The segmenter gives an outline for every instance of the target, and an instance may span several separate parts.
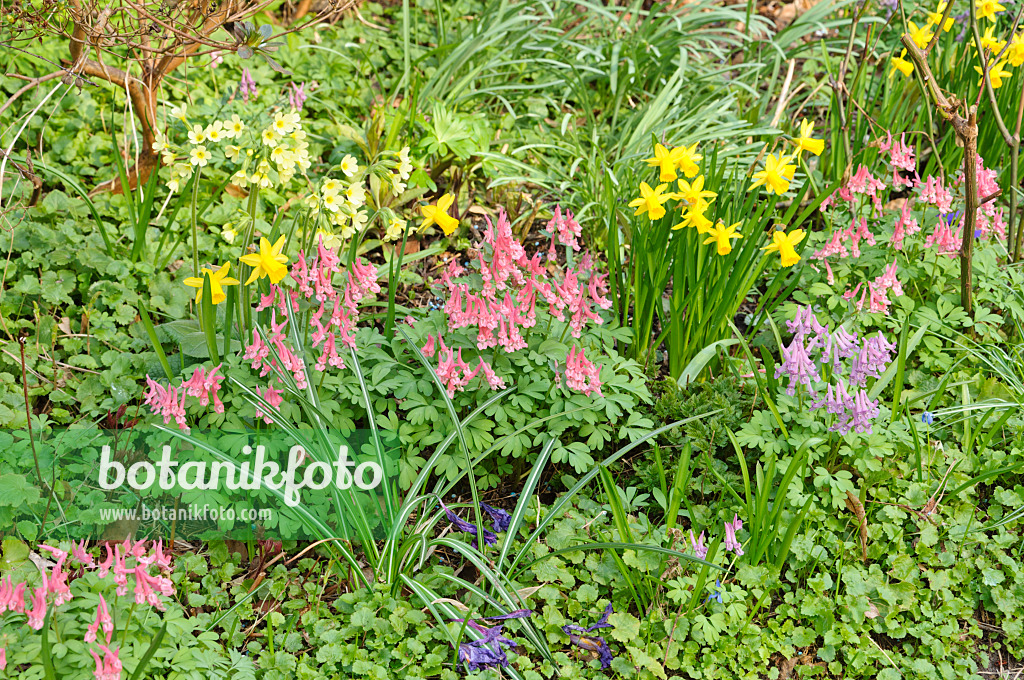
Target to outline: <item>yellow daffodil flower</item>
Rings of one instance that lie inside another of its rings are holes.
[[[779,252],[781,260],[781,266],[785,267],[789,267],[800,261],[800,257],[795,250],[795,246],[801,242],[805,235],[804,230],[798,229],[788,234],[780,230],[773,232],[773,240],[771,244],[761,249],[768,252]]]
[[[286,264],[288,260],[287,256],[281,253],[286,237],[282,235],[272,246],[266,238],[261,237],[259,253],[252,253],[241,257],[240,261],[254,269],[246,283],[247,285],[266,276],[270,278],[271,284],[277,284],[289,273]]]
[[[677,166],[687,178],[693,178],[698,174],[699,170],[698,161],[702,160],[702,155],[696,153],[697,147],[697,142],[689,147],[679,147],[680,154],[678,159]]]
[[[640,189],[641,197],[635,199],[627,205],[636,208],[634,215],[648,214],[649,219],[653,221],[661,218],[666,214],[666,210],[663,205],[668,200],[675,196],[671,193],[666,193],[667,184],[659,184],[654,190],[645,182],[641,182],[639,189]]]
[[[426,205],[420,207],[421,212],[425,219],[420,228],[424,229],[433,224],[437,224],[442,230],[446,236],[450,236],[455,231],[459,224],[459,220],[447,214],[456,197],[452,194],[446,194],[437,200],[437,205]]]
[[[805,150],[819,157],[824,149],[824,140],[812,138],[814,123],[806,119],[801,121],[799,136],[792,141],[798,147],[795,155],[798,159],[801,153]]]
[[[993,22],[996,21],[996,14],[1007,9],[996,0],[976,0],[976,10],[978,19],[988,19]]]
[[[981,45],[983,49],[986,49],[993,54],[997,54],[1001,52],[1007,41],[1000,41],[994,36],[995,26],[990,26],[985,32],[981,39]]]
[[[1019,67],[1024,64],[1024,32],[1014,36],[1006,54],[1006,58],[1012,67]]]
[[[928,14],[928,24],[938,26],[941,22],[947,6],[947,2],[940,2],[936,10]],[[955,22],[954,17],[949,17],[945,22],[942,28],[942,32],[947,32],[951,29]]]
[[[930,25],[926,24],[918,28],[914,22],[908,22],[909,30],[908,32],[912,39],[919,48],[923,49],[928,45],[934,34],[930,29]]]
[[[781,195],[787,191],[795,172],[796,167],[791,163],[792,159],[782,155],[777,157],[773,154],[769,154],[765,162],[765,170],[759,171],[752,174],[755,181],[751,186],[751,190],[764,184],[767,188],[769,193],[775,193]]]
[[[184,284],[190,287],[197,288],[196,303],[201,302],[205,279],[209,276],[212,302],[215,306],[226,300],[226,294],[222,288],[233,285],[239,285],[239,281],[228,276],[231,262],[227,262],[215,271],[208,268],[201,269],[203,277],[189,277],[184,280]]]
[[[742,234],[738,233],[737,228],[743,223],[739,222],[727,227],[721,222],[708,231],[708,237],[703,242],[704,246],[716,242],[718,255],[723,256],[728,255],[732,249],[732,244],[731,239],[737,239],[742,238]]]
[[[709,191],[703,189],[705,179],[703,175],[698,175],[694,180],[692,184],[682,179],[677,182],[680,190],[675,196],[680,200],[684,201],[691,206],[696,205],[698,202],[717,197],[717,193]]]
[[[655,156],[644,161],[650,166],[660,168],[659,181],[665,183],[676,180],[677,176],[676,170],[685,148],[679,147],[673,149],[669,149],[659,143],[655,143]]]
[[[993,89],[999,89],[1002,85],[1004,79],[1012,78],[1012,72],[1005,70],[1006,61],[1004,60],[991,66],[988,73],[991,84]],[[983,75],[983,69],[979,66],[975,66],[975,69],[978,73]],[[983,78],[979,82],[979,86],[983,84]]]
[[[893,67],[890,72],[890,78],[898,69],[905,77],[909,77],[913,72],[914,66],[911,61],[904,58],[906,56],[907,50],[903,49],[899,57],[892,57]]]
[[[683,221],[672,228],[676,230],[686,227],[695,227],[700,235],[707,233],[711,230],[712,224],[711,220],[706,217],[705,212],[709,206],[707,202],[700,198],[695,204],[689,206],[683,214]]]

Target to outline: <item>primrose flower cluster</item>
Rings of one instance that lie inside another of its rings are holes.
[[[482,240],[474,244],[475,260],[474,274],[478,274],[481,284],[456,260],[452,259],[440,278],[446,294],[447,331],[452,332],[465,329],[475,335],[477,349],[512,353],[529,347],[524,334],[537,325],[539,304],[549,317],[567,324],[567,333],[578,340],[587,324],[601,325],[603,321],[596,310],[611,308],[611,302],[606,296],[606,275],[598,274],[590,253],[584,253],[577,264],[569,264],[552,275],[541,251],[529,257],[521,242],[515,237],[506,213],[501,210],[495,226],[487,217]],[[481,357],[475,370],[462,359],[462,348],[455,350],[446,345],[441,334],[430,334],[423,350],[426,356],[439,356],[439,373],[451,397],[480,373],[491,389],[504,387],[504,379],[495,374],[491,365]],[[572,345],[564,366],[555,378],[568,388],[588,394],[601,394],[600,367],[586,358],[584,349]],[[549,227],[553,250],[555,241],[570,248],[578,248],[579,226],[571,214],[557,209]]]
[[[646,215],[652,222],[663,219],[668,212],[665,206],[670,200],[676,202],[680,213],[679,221],[671,229],[696,228],[698,233],[705,236],[703,245],[714,245],[718,256],[725,256],[732,252],[734,240],[745,237],[740,230],[742,221],[728,226],[723,223],[714,224],[706,214],[717,196],[716,192],[705,189],[706,179],[698,164],[703,158],[697,151],[697,145],[669,148],[656,143],[653,157],[644,161],[650,166],[658,168],[658,184],[653,188],[646,182],[641,182],[639,188],[640,196],[628,204],[635,209],[634,216]],[[782,195],[787,192],[795,175],[796,165],[804,151],[817,155],[824,151],[824,140],[813,138],[813,122],[805,120],[800,123],[799,134],[790,140],[794,147],[792,154],[767,154],[764,169],[753,173],[752,190],[763,186],[770,194]],[[779,253],[782,267],[790,267],[801,260],[794,248],[806,235],[798,229],[788,233],[779,230],[773,234],[772,242],[761,250]],[[678,191],[669,191],[670,183],[676,181]],[[681,172],[687,179],[679,178]]]
[[[885,175],[876,178],[862,163],[848,181],[822,202],[820,210],[830,215],[833,228],[825,243],[813,253],[810,260],[823,263],[828,284],[835,285],[834,263],[859,259],[864,245],[877,246],[884,237],[871,229],[891,225],[892,230],[887,239],[892,258],[875,278],[860,282],[842,294],[858,310],[888,314],[891,302],[889,295],[900,296],[904,290],[897,276],[896,254],[907,250],[909,237],[923,232],[922,246],[926,249],[934,248],[937,254],[955,258],[960,250],[965,219],[964,210],[955,210],[955,188],[965,186],[962,170],[948,187],[940,177],[930,176],[922,179],[917,171],[914,148],[907,144],[905,134],[897,140],[888,134],[875,142],[887,164]],[[990,201],[980,206],[977,212],[975,237],[979,239],[1005,238],[1006,225],[1002,208]],[[996,171],[986,168],[979,155],[976,168],[978,201],[997,192]],[[891,179],[891,189],[910,192],[909,196],[891,204],[885,203],[890,187],[886,180]],[[864,268],[849,261],[850,272],[862,272]],[[930,230],[923,223],[934,220]]]
[[[68,550],[41,544],[40,549],[49,552],[56,562],[41,574],[41,584],[33,588],[26,582],[14,583],[9,576],[0,581],[0,616],[7,614],[26,617],[26,624],[35,631],[43,629],[48,612],[52,613],[74,598],[71,583],[86,570],[94,570],[101,580],[112,574],[118,598],[128,595],[130,581],[134,581],[133,595],[136,605],[148,605],[162,611],[167,607],[161,597],[171,597],[174,593],[173,582],[166,576],[171,570],[170,557],[162,551],[162,542],[157,542],[147,548],[144,541],[132,542],[127,540],[119,544],[105,543],[105,559],[100,563],[87,551],[85,542],[71,544]],[[93,646],[88,649],[95,662],[94,677],[98,680],[120,680],[122,671],[118,647],[111,647],[115,626],[107,600],[100,594],[93,621],[87,628],[82,641]],[[0,647],[0,670],[5,670],[8,663],[6,648]]]
[[[858,340],[857,334],[840,327],[833,332],[818,322],[810,306],[801,306],[792,322],[787,320],[787,328],[794,335],[789,345],[782,348],[783,361],[776,369],[775,378],[786,376],[789,380],[786,390],[787,395],[794,395],[798,386],[804,386],[814,399],[809,406],[813,409],[825,408],[828,413],[836,417],[834,424],[828,429],[844,434],[854,430],[859,433],[872,433],[872,420],[879,414],[878,401],[870,399],[865,388],[868,378],[881,376],[891,361],[896,346],[885,339],[881,333]],[[822,373],[830,373],[835,380],[822,396],[816,393],[816,384],[822,381]]]
[[[307,135],[302,127],[299,113],[295,111],[275,113],[269,124],[258,133],[236,114],[227,119],[215,121],[205,126],[189,119],[187,103],[170,109],[170,116],[182,123],[187,133],[188,144],[184,147],[175,146],[162,132],[157,130],[153,150],[161,155],[164,164],[171,167],[171,178],[166,185],[172,191],[179,191],[195,170],[205,167],[222,156],[238,167],[232,176],[232,182],[241,188],[252,185],[264,188],[287,185],[291,180],[311,167]]]
[[[988,78],[994,90],[999,88],[1014,75],[1010,68],[1020,68],[1024,63],[1024,30],[1010,35],[1008,40],[1001,40],[996,35],[998,15],[1006,11],[1006,7],[996,0],[971,0],[974,4],[978,20],[987,22],[980,40],[981,48],[985,53],[983,62],[982,55],[975,52],[977,64],[973,68],[979,75],[979,87],[984,76],[982,63],[987,64]],[[947,7],[947,2],[940,2],[934,11],[928,13],[926,22],[919,27],[914,21],[907,21],[907,33],[918,47],[923,50],[931,42],[942,23],[941,32],[949,32],[957,21],[951,16],[943,22],[943,17]],[[914,63],[907,58],[907,49],[902,49],[900,55],[891,57],[890,79],[899,71],[906,79],[913,75]]]

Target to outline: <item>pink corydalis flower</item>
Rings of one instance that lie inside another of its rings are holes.
[[[584,349],[577,349],[574,344],[570,349],[566,359],[565,382],[568,389],[578,391],[589,396],[596,394],[603,397],[601,392],[600,367],[586,359]]]
[[[98,645],[100,650],[104,653],[102,661],[95,650],[89,649],[95,661],[95,667],[94,674],[95,680],[121,680],[122,664],[119,658],[119,649],[111,650],[107,645]]]
[[[92,622],[88,628],[84,638],[84,642],[96,642],[99,630],[102,628],[107,643],[110,643],[114,629],[112,618],[109,611],[105,600],[101,593],[93,624]]]
[[[222,365],[218,365],[206,373],[205,369],[201,367],[195,370],[191,378],[182,384],[182,388],[186,391],[189,396],[198,397],[201,406],[208,406],[212,400],[215,413],[224,413],[224,407],[218,396],[218,392],[220,388],[220,383],[224,380],[224,376],[218,374]]]
[[[14,586],[9,575],[0,582],[0,614],[9,611],[16,613],[24,613],[25,606],[24,599],[25,584],[23,583]]]
[[[34,630],[40,630],[43,626],[47,610],[47,600],[48,588],[47,577],[43,573],[42,580],[42,585],[34,590],[31,596],[31,611],[26,612],[28,618],[27,625]]]
[[[549,258],[556,258],[556,237],[560,244],[568,247],[575,251],[580,251],[579,239],[582,238],[582,229],[570,211],[566,211],[564,217],[560,206],[556,206],[552,219],[547,226],[551,236],[551,241],[549,249]]]
[[[283,403],[283,398],[284,392],[273,387],[273,385],[269,385],[264,391],[257,390],[257,392],[274,410],[278,410],[279,406]],[[272,417],[261,412],[261,407],[257,404],[255,418],[262,418],[266,424],[273,424]]]
[[[72,596],[68,582],[68,578],[69,574],[63,569],[66,555],[59,558],[50,575],[46,582],[48,593],[54,595],[54,605],[59,606],[72,599]]]
[[[902,250],[905,237],[912,235],[920,231],[920,228],[916,219],[909,213],[910,201],[907,199],[903,201],[899,218],[895,221],[894,231],[889,243],[897,250]]]

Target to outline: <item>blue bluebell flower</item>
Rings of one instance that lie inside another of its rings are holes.
[[[933,413],[926,411],[921,414],[921,419],[923,423],[929,425],[933,424],[934,420]]]
[[[609,669],[613,656],[603,637],[582,635],[579,633],[589,633],[602,628],[615,628],[608,621],[609,616],[614,612],[613,605],[609,603],[597,623],[585,628],[575,624],[568,624],[562,627],[563,631],[569,636],[571,644],[578,647],[598,654],[602,669]]]
[[[705,601],[705,603],[715,600],[721,604],[723,603],[723,600],[721,590],[721,585],[720,581],[716,579],[715,588],[713,592]]]
[[[501,509],[493,507],[481,501],[480,506],[481,510],[491,517],[492,521],[492,528],[494,532],[503,532],[508,530],[511,522],[511,517],[509,513]]]
[[[502,635],[503,624],[488,628],[476,622],[480,620],[491,621],[500,621],[523,618],[532,615],[532,610],[525,609],[513,611],[507,614],[477,619],[453,619],[452,622],[463,623],[484,635],[481,639],[460,643],[458,657],[459,661],[465,664],[469,672],[488,668],[505,667],[509,665],[505,649],[515,647],[516,643]]]
[[[470,534],[475,537],[477,536],[478,527],[473,524],[462,519],[445,505],[442,500],[441,505],[446,516],[451,523],[454,530]],[[484,539],[484,543],[488,545],[493,545],[497,543],[497,535],[485,528],[483,529]],[[478,545],[474,537],[473,546]]]

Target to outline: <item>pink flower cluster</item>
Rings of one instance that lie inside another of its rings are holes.
[[[602,396],[601,390],[600,367],[586,359],[584,349],[577,350],[574,344],[570,349],[566,360],[565,375],[566,388],[584,393],[588,396],[595,394]]]
[[[207,406],[212,402],[216,413],[224,413],[224,407],[218,396],[219,389],[224,376],[217,374],[222,367],[218,365],[207,373],[202,367],[198,368],[188,380],[183,381],[179,387],[169,386],[165,387],[148,376],[146,378],[149,389],[144,398],[144,403],[157,415],[163,417],[165,426],[173,418],[179,428],[187,432],[191,431],[185,419],[186,414],[185,409],[187,397],[198,397],[200,405]]]
[[[14,584],[9,576],[0,582],[0,615],[9,612],[25,615],[30,629],[39,630],[43,627],[51,598],[54,610],[73,599],[69,582],[73,573],[80,573],[86,569],[95,569],[101,579],[112,573],[117,587],[117,595],[127,595],[129,576],[135,579],[135,600],[137,604],[148,604],[161,610],[166,609],[159,595],[170,597],[174,592],[173,582],[161,573],[170,571],[170,557],[163,552],[161,542],[154,543],[148,550],[144,541],[132,542],[127,540],[111,549],[110,543],[105,543],[106,559],[100,564],[86,551],[85,542],[73,543],[70,551],[47,545],[39,545],[40,549],[50,552],[56,560],[49,572],[41,574],[41,585],[33,589],[26,604],[25,597],[28,583]],[[102,660],[96,650],[89,650],[96,662],[95,680],[120,680],[122,669],[118,649],[109,648],[114,632],[114,623],[105,599],[101,594],[93,622],[88,627],[83,641],[87,643],[96,643],[103,656]],[[0,649],[0,671],[7,666],[6,649]],[[98,644],[98,635],[102,629],[106,644]],[[64,568],[72,562],[78,563],[74,571]],[[156,567],[159,573],[155,576],[149,574],[150,567]],[[127,560],[133,560],[134,564],[128,567]]]
[[[920,231],[920,227],[916,219],[909,213],[910,203],[909,199],[904,199],[901,209],[900,215],[895,222],[893,234],[890,240],[891,245],[897,250],[902,250],[905,238]]]
[[[560,206],[556,206],[552,219],[547,226],[551,236],[551,241],[548,255],[550,259],[556,259],[556,236],[559,244],[569,247],[578,252],[581,248],[579,241],[582,237],[582,227],[574,218],[573,214],[568,210],[563,217]]]
[[[905,133],[901,133],[899,141],[893,141],[891,133],[887,133],[887,138],[884,142],[879,139],[879,147],[882,152],[889,155],[894,187],[899,188],[905,186],[911,186],[920,181],[916,171],[915,151],[905,143]],[[901,170],[913,173],[914,178],[905,178],[900,172]]]
[[[285,296],[290,296],[292,311],[298,311],[298,299],[305,299],[315,310],[309,319],[313,349],[323,348],[315,365],[317,370],[324,371],[328,365],[341,369],[345,368],[344,358],[338,353],[338,344],[350,349],[355,349],[354,333],[358,317],[358,304],[365,298],[380,292],[376,268],[358,259],[352,263],[350,270],[343,273],[344,289],[340,292],[334,285],[334,276],[343,271],[338,255],[324,246],[323,237],[318,240],[316,255],[309,259],[301,252],[291,270],[291,275],[297,285],[297,290],[289,294],[278,286],[271,286],[271,295],[279,295],[279,308],[286,317],[290,316]]]
[[[975,237],[980,238],[986,238],[993,235],[1002,240],[1006,238],[1005,230],[1006,226],[1004,221],[1002,208],[998,208],[995,201],[989,201],[978,208],[976,214],[976,226]],[[976,159],[977,197],[980,204],[985,199],[997,193],[1000,189],[996,181],[997,172],[984,167],[983,160],[979,154]],[[962,170],[958,176],[956,182],[961,185],[964,180]],[[962,229],[965,220],[962,216],[959,222]]]
[[[497,376],[490,364],[480,357],[476,368],[471,371],[469,365],[462,359],[462,349],[455,350],[446,346],[443,339],[438,335],[436,342],[440,347],[435,347],[435,336],[431,334],[422,350],[424,355],[431,358],[438,354],[438,367],[436,371],[440,379],[445,385],[449,397],[453,397],[457,391],[462,391],[469,382],[480,373],[484,382],[493,390],[502,389],[506,386],[502,377]]]
[[[565,321],[568,313],[570,331],[573,337],[579,338],[586,323],[602,324],[602,320],[593,308],[609,309],[612,302],[603,295],[606,291],[605,275],[593,275],[594,264],[589,254],[585,254],[577,267],[567,267],[560,277],[550,276],[541,261],[540,252],[528,259],[522,245],[514,236],[506,214],[501,210],[496,228],[488,218],[482,241],[476,244],[478,265],[483,284],[479,293],[472,291],[469,283],[456,280],[466,272],[454,259],[441,277],[449,295],[444,310],[448,315],[448,328],[452,331],[462,328],[476,328],[478,349],[485,349],[499,346],[508,353],[527,347],[522,331],[536,325],[538,297],[546,303],[548,314],[560,321]]]
[[[882,206],[880,192],[886,189],[886,184],[873,176],[867,167],[861,164],[855,174],[851,176],[847,183],[821,203],[820,210],[824,211],[835,203],[837,197],[848,203],[853,203],[858,194],[870,199],[875,210],[881,212]]]
[[[860,258],[860,241],[864,241],[869,245],[876,245],[875,235],[868,229],[866,216],[858,220],[855,216],[851,226],[843,230],[836,230],[830,240],[820,249],[811,256],[811,260],[823,260],[827,271],[829,285],[834,284],[834,276],[827,258],[831,256]],[[846,248],[849,243],[849,250]]]
[[[858,312],[862,311],[867,302],[868,311],[888,314],[891,302],[888,298],[888,291],[892,291],[894,295],[899,296],[903,295],[902,286],[896,276],[897,262],[892,262],[887,267],[885,271],[868,284],[854,305]],[[848,300],[854,299],[863,286],[860,282],[855,288],[844,293],[844,298]]]

